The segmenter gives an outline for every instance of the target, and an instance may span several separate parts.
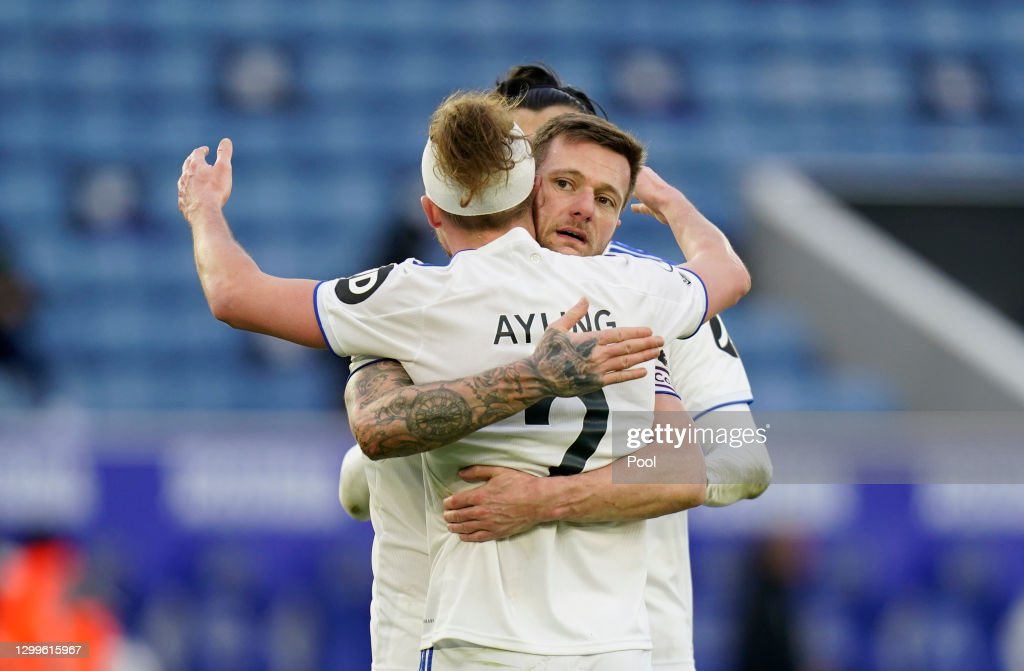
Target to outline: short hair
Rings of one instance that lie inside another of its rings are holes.
[[[646,150],[643,144],[631,134],[619,128],[609,121],[592,115],[579,113],[567,113],[553,118],[539,128],[532,139],[535,162],[539,171],[546,158],[551,145],[557,138],[564,138],[569,143],[588,142],[608,149],[622,156],[627,160],[630,170],[630,178],[629,189],[626,195],[627,202],[634,189],[639,172],[646,159]]]
[[[511,115],[511,102],[494,92],[459,92],[452,93],[432,114],[429,129],[429,137],[435,148],[437,167],[447,178],[461,186],[467,192],[461,204],[464,208],[482,191],[493,184],[496,175],[507,173],[515,166],[512,147],[518,136],[513,133],[514,122]],[[504,211],[482,215],[460,215],[445,211],[452,223],[466,230],[491,230],[504,228],[531,209],[532,191],[523,201]]]
[[[570,107],[587,114],[597,115],[600,108],[602,116],[607,117],[602,108],[579,88],[563,83],[554,70],[542,63],[512,66],[502,79],[496,81],[495,92],[509,100],[513,107],[539,111],[550,107],[562,105]]]

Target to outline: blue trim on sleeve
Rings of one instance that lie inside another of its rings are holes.
[[[319,313],[317,296],[320,288],[326,281],[321,281],[315,286],[313,294],[313,306],[318,325],[326,346],[334,353],[339,356],[334,350],[332,345],[327,335]]]
[[[753,398],[748,399],[725,402],[703,411],[692,417],[694,421],[709,413],[727,406],[736,405],[749,405],[753,403]]]
[[[655,395],[661,394],[673,396],[681,401],[681,396],[677,393],[673,391],[665,390],[656,390]]]
[[[630,248],[620,243],[613,242],[605,249],[604,256],[624,256],[641,259],[658,263],[668,270],[673,271],[676,265],[660,257]]]
[[[617,253],[666,262],[663,258],[640,249],[618,241],[612,241],[606,250],[610,253]]]
[[[686,340],[694,336],[700,329],[706,321],[709,307],[709,298],[706,285],[701,277],[695,272],[687,268],[684,268],[680,266],[675,266],[675,268],[691,274],[699,280],[705,296],[705,308],[701,319],[696,329],[690,334],[684,337],[679,337],[678,340]]]
[[[354,370],[350,370],[349,374],[350,376],[356,373],[369,366],[385,361],[397,361],[397,360],[386,358],[378,358],[366,362],[360,365],[356,368]]]

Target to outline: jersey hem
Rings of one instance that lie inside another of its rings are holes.
[[[394,361],[396,360],[383,357],[381,358],[377,358],[370,361],[365,362],[350,370],[349,374],[350,376],[363,369],[369,366],[385,361]]]
[[[524,654],[552,656],[559,655],[576,655],[580,656],[634,650],[652,650],[651,638],[625,639],[614,642],[603,641],[599,643],[549,647],[524,645],[521,640],[481,635],[477,632],[454,627],[446,627],[440,635],[425,636],[421,640],[421,650],[429,649],[446,640],[457,640],[475,645]]]
[[[740,399],[724,401],[716,404],[707,409],[701,411],[692,417],[694,421],[707,414],[725,407],[733,405],[751,405],[753,402],[753,398],[747,398],[743,399]]]
[[[345,356],[340,354],[336,348],[334,343],[328,336],[321,318],[318,296],[321,287],[327,281],[320,281],[315,287],[313,293],[313,302],[314,312],[320,332],[326,344],[335,355],[343,358]]]
[[[709,297],[706,286],[702,278],[695,272],[687,268],[680,266],[675,266],[676,269],[686,272],[694,276],[699,282],[703,290],[703,294],[705,298],[705,306],[702,316],[695,329],[689,334],[685,336],[680,336],[676,339],[683,340],[687,340],[696,334],[707,320],[709,305]]]

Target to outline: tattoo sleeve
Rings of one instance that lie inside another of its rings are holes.
[[[454,442],[479,429],[521,411],[546,397],[582,395],[601,387],[600,377],[589,358],[596,345],[596,338],[572,341],[562,332],[548,331],[539,343],[533,355],[510,364],[493,368],[479,374],[455,380],[415,385],[399,362],[382,361],[359,370],[350,378],[345,393],[345,401],[352,433],[366,455],[373,460],[404,456],[432,450]]]

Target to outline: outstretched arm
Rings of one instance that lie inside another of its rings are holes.
[[[381,361],[358,370],[350,379],[344,396],[352,432],[366,456],[374,460],[425,452],[452,443],[480,428],[510,416],[547,397],[583,395],[607,385],[640,378],[646,374],[645,369],[632,367],[656,358],[664,340],[645,327],[627,327],[575,334],[568,331],[586,312],[588,304],[584,298],[548,328],[531,356],[469,377],[414,386],[402,366],[395,361]]]
[[[653,216],[670,227],[678,245],[687,260],[682,266],[701,276],[708,294],[707,319],[733,305],[749,292],[751,285],[750,274],[724,234],[693,205],[682,192],[666,182],[649,167],[644,167],[638,176],[634,196],[642,202],[632,205],[632,211]]]
[[[313,306],[313,294],[317,283],[313,280],[280,278],[264,273],[234,238],[223,213],[232,189],[232,142],[225,138],[219,143],[215,165],[207,163],[208,147],[199,147],[186,158],[178,184],[178,204],[193,233],[195,262],[201,284],[212,313],[218,319],[236,328],[271,335],[314,348],[325,348],[326,344],[320,331]]]
[[[508,468],[485,466],[471,466],[458,474],[465,480],[483,482],[482,486],[450,495],[444,502],[444,517],[450,531],[465,541],[478,542],[498,539],[524,532],[541,523],[559,521],[582,523],[615,522],[652,518],[701,505],[705,499],[706,479],[703,455],[698,445],[689,440],[679,446],[654,443],[629,455],[640,459],[659,458],[661,462],[656,470],[630,469],[625,456],[604,467],[576,475],[561,477],[538,477]],[[682,430],[689,419],[680,401],[673,396],[657,395],[654,424]],[[651,473],[650,481],[644,481],[644,472]]]

